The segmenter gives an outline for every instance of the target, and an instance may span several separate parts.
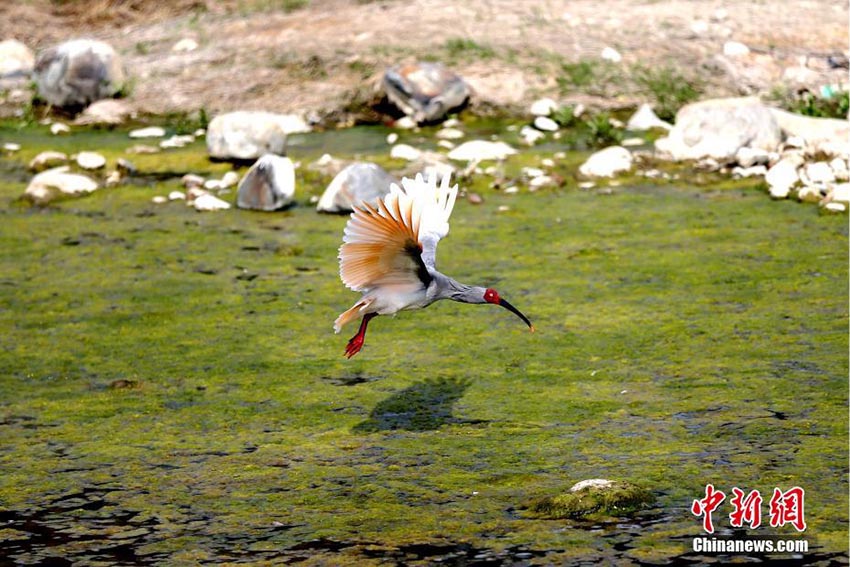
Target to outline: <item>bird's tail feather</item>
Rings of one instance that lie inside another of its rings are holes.
[[[366,308],[372,301],[362,300],[338,316],[334,323],[334,330],[337,334],[341,332],[342,327],[354,319],[356,319],[360,311]]]

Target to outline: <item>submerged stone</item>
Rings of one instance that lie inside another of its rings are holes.
[[[550,519],[581,519],[589,516],[600,517],[618,517],[630,515],[646,507],[654,501],[652,493],[645,489],[624,481],[613,481],[605,479],[590,479],[574,484],[568,492],[551,497],[546,497],[535,502],[529,507],[529,512],[534,516]]]
[[[237,199],[238,208],[268,211],[276,210],[291,204],[295,191],[295,174],[294,165],[289,158],[266,153],[249,170],[245,175],[239,185]]]

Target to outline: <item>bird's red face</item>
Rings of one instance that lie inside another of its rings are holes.
[[[483,298],[486,302],[504,307],[515,314],[529,326],[531,332],[534,332],[534,328],[528,318],[508,302],[500,297],[497,291],[491,288],[486,288]]]
[[[493,304],[500,304],[500,297],[497,291],[491,288],[485,289],[484,298],[486,302]]]

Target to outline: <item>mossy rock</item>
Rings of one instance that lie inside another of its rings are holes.
[[[646,507],[654,501],[652,493],[645,489],[624,481],[612,481],[601,479],[593,479],[576,483],[568,492],[556,496],[543,498],[529,505],[529,512],[536,517],[552,519],[583,519],[589,517],[618,517],[630,515]]]

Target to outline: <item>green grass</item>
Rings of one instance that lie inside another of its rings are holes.
[[[653,109],[660,118],[672,122],[678,110],[686,104],[698,100],[702,88],[698,81],[684,76],[681,72],[671,66],[645,67],[638,66],[633,69],[631,73],[633,81],[637,84],[639,90],[653,101]]]
[[[449,237],[440,244],[439,267],[464,282],[493,286],[533,320],[536,334],[503,309],[446,302],[372,322],[364,351],[350,361],[341,356],[351,329],[334,336],[332,320],[358,298],[338,281],[336,256],[346,216],[317,215],[308,202],[330,179],[299,168],[296,207],[278,214],[234,210],[200,215],[179,202],[155,207],[150,198],[177,188],[177,179],[105,190],[40,210],[18,202],[28,177],[21,165],[41,149],[100,149],[113,161],[132,143],[121,130],[51,137],[39,129],[1,133],[25,147],[0,163],[0,514],[20,519],[0,529],[0,547],[31,563],[61,557],[88,564],[120,552],[162,564],[290,560],[307,555],[312,562],[370,564],[415,544],[462,544],[496,552],[519,545],[540,552],[540,563],[659,561],[685,554],[701,526],[688,509],[709,481],[722,490],[805,487],[807,533],[821,553],[847,553],[847,217],[819,216],[816,207],[770,200],[757,184],[706,177],[651,186],[629,177],[609,194],[575,189],[575,169],[586,154],[571,153],[554,169],[567,188],[509,195],[489,189],[489,178],[475,176],[467,188],[484,196],[484,205],[458,200]],[[657,503],[626,523],[598,526],[526,517],[515,511],[534,501],[564,493],[575,481],[600,477],[628,481],[651,491]],[[143,173],[192,171],[219,175],[231,166],[208,163],[200,141],[186,149],[130,158]],[[365,130],[317,135],[291,147],[293,158],[308,164],[335,141],[361,138],[360,157],[388,164],[385,148],[369,150],[386,132]],[[549,154],[537,147],[506,162],[507,176]],[[20,541],[27,527],[42,526],[54,537]],[[795,535],[787,528],[760,527],[754,534]]]

